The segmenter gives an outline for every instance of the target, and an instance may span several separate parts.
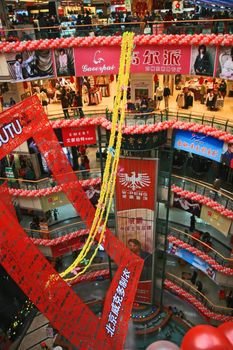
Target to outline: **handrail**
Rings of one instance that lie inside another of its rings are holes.
[[[197,238],[185,232],[174,227],[168,227],[171,229],[178,232],[183,235],[185,235],[192,239],[193,240],[197,241],[200,244],[211,250],[216,254],[219,255],[222,259],[226,260],[231,263],[232,261],[233,263],[233,258],[229,258],[225,257],[220,253],[210,246],[204,242],[203,242]]]
[[[233,308],[226,307],[219,305],[217,305],[213,303],[202,293],[195,288],[190,284],[184,280],[168,272],[166,272],[166,275],[170,276],[172,280],[178,281],[178,283],[182,284],[182,288],[184,285],[188,287],[189,291],[192,290],[195,295],[197,294],[209,304],[212,308],[216,308],[219,309],[224,310],[231,313],[233,310]]]
[[[66,229],[73,226],[80,224],[80,223],[83,224],[83,221],[77,221],[77,222],[69,224],[62,226],[58,226],[60,227],[50,230],[49,229],[49,234],[50,234],[58,230]],[[40,229],[41,230],[32,229],[23,227],[24,230],[27,231],[39,233],[39,232],[44,233],[45,233],[45,231]]]
[[[146,21],[140,21],[113,23],[97,23],[83,24],[75,25],[77,24],[72,24],[72,21],[66,21],[67,23],[70,22],[70,26],[73,28],[83,28],[98,27],[119,26],[119,27],[123,25],[139,25],[152,24],[150,25],[157,24],[174,24],[185,23],[185,24],[189,23],[193,24],[202,23],[210,22],[208,23],[223,22],[229,23],[233,22],[233,19],[224,19],[220,18],[218,19],[209,18],[205,19],[176,20],[168,21],[164,20]],[[14,24],[15,28],[11,29],[5,28],[0,30],[3,32],[13,32],[17,30],[18,31],[25,31],[34,29],[35,30],[39,30],[58,29],[65,28],[67,27],[61,24],[54,26],[48,26],[42,27],[38,25],[37,27],[29,27],[21,28],[17,28],[17,24]],[[32,25],[33,26],[33,22]]]
[[[219,194],[222,195],[223,193],[221,190],[217,190],[210,186],[205,184],[205,185],[195,180],[188,178],[180,176],[173,174],[172,173],[172,177],[173,177],[183,180],[190,182],[191,182],[197,185],[202,186],[209,189],[209,190],[214,191],[214,192]],[[224,196],[225,197],[229,199],[229,200],[233,200],[233,196],[230,196],[224,193]]]

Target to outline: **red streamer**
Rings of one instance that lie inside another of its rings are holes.
[[[51,267],[47,264],[46,260],[12,217],[2,201],[0,204],[1,218],[0,242],[1,246],[1,263],[12,277],[20,286],[42,313],[50,320],[51,324],[73,344],[80,349],[110,349],[117,350],[122,348],[126,336],[128,323],[143,263],[142,259],[134,254],[106,228],[103,244],[106,251],[118,266],[110,287],[106,295],[102,318],[100,322],[91,312],[86,310],[85,304],[78,298],[74,296],[71,290],[64,287],[65,284]],[[33,137],[41,153],[44,157],[56,181],[86,224],[90,228],[93,221],[95,210],[78,180],[60,146],[44,111],[37,97],[33,96],[2,113],[1,121],[2,133],[10,128],[13,134],[8,134],[8,140],[0,150],[0,159],[7,155],[28,138]],[[114,322],[112,316],[112,307],[120,300],[116,298],[119,292],[119,284],[124,274],[127,274],[128,278],[118,315]],[[110,334],[108,329],[109,321],[114,327],[114,333]],[[49,288],[52,298],[48,301],[47,297],[46,288]],[[76,183],[75,189],[70,187],[70,183]],[[12,271],[12,263],[14,263],[14,271]]]

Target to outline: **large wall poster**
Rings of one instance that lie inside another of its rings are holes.
[[[74,53],[73,48],[69,48],[65,49],[66,48],[62,48],[58,50],[54,50],[54,54],[56,71],[56,76],[60,77],[65,76],[73,76],[75,75],[74,64]]]
[[[192,75],[207,76],[213,76],[214,72],[215,63],[216,51],[216,47],[212,46],[201,45],[197,47],[196,46],[192,46],[191,64],[190,69],[190,74]]]
[[[233,46],[231,47],[219,47],[218,50],[217,60],[216,71],[216,76],[222,78],[222,79],[233,80]]]
[[[51,51],[49,50],[39,50],[35,51],[25,51],[21,53],[14,53],[6,54],[6,58],[10,75],[13,81],[15,82],[32,80],[44,78],[50,78],[54,76],[54,72]]]

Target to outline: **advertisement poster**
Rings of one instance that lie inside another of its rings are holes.
[[[141,256],[144,261],[144,265],[140,280],[142,281],[151,280],[152,268],[153,238],[156,199],[157,181],[157,159],[148,159],[130,158],[131,159],[120,158],[116,183],[116,209],[118,238],[136,254]]]
[[[120,46],[113,46],[109,48],[107,45],[102,47],[82,47],[74,48],[75,70],[76,76],[104,75],[113,74],[118,74],[119,63],[120,57]]]
[[[225,236],[227,237],[230,229],[231,223],[231,219],[229,219],[226,217],[220,214],[216,211],[211,208],[204,205],[203,204],[201,211],[201,213],[200,218],[207,223],[208,223],[219,231]]]
[[[220,47],[218,48],[217,61],[216,72],[216,76],[222,78],[222,79],[233,80],[233,46],[231,47]]]
[[[74,64],[74,59],[73,48],[68,48],[66,49],[62,48],[58,50],[54,50],[54,54],[56,71],[56,76],[60,77],[65,76],[73,76],[75,75]]]
[[[96,135],[95,126],[86,126],[82,127],[77,127],[79,128],[74,127],[66,128],[62,128],[62,132],[63,144],[66,147],[80,145],[85,145],[96,144]]]
[[[203,260],[198,257],[194,254],[185,249],[181,248],[180,248],[172,243],[169,243],[167,253],[168,251],[168,254],[174,255],[184,260],[199,270],[203,271],[206,274],[212,279],[215,280],[216,274],[215,270],[208,264]]]
[[[191,50],[191,46],[156,46],[147,45],[143,46],[138,46],[134,49],[133,54],[131,69],[131,73],[144,73],[149,72],[165,74],[189,74],[190,64]]]
[[[205,134],[182,130],[176,130],[175,137],[174,148],[199,155],[208,158],[217,162],[221,162],[221,157],[223,150],[223,141]]]
[[[183,197],[178,196],[176,193],[174,193],[173,204],[174,207],[187,211],[195,215],[195,216],[200,217],[201,209],[202,205],[196,202],[191,200],[192,199],[187,199]]]
[[[231,168],[233,168],[233,142],[229,142],[231,143],[224,143],[222,154],[221,161],[223,164]]]
[[[51,52],[50,50],[40,50],[36,51],[25,51],[21,53],[14,53],[6,54],[6,58],[8,66],[9,73],[12,80],[17,82],[20,81],[25,81],[38,79],[45,78],[49,78],[54,76],[54,72],[53,67]]]
[[[213,76],[214,72],[216,53],[216,47],[212,46],[201,45],[199,46],[192,46],[191,64],[190,69],[190,74],[192,75],[207,76]]]

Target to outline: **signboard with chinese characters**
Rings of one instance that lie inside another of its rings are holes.
[[[87,126],[83,127],[76,127],[64,128],[62,129],[62,133],[63,143],[65,147],[80,145],[83,145],[96,144],[96,137],[95,126]]]
[[[182,130],[177,130],[175,133],[175,137],[174,148],[199,155],[208,158],[217,162],[220,162],[223,148],[223,141],[205,134]]]
[[[200,218],[206,222],[207,223],[208,223],[219,231],[224,235],[227,237],[228,234],[230,229],[231,223],[231,219],[228,218],[220,214],[216,211],[211,208],[204,205],[202,207],[201,214]]]
[[[14,174],[13,169],[12,167],[5,167],[5,174],[7,178],[14,178]]]
[[[144,46],[138,46],[134,49],[131,70],[132,73],[137,73],[148,72],[166,74],[189,74],[190,66],[191,50],[191,46],[156,46],[146,45]]]
[[[128,134],[124,134],[122,140],[122,144],[121,148],[125,150],[148,150],[153,149],[165,143],[167,139],[167,130],[162,130],[164,131],[154,133],[144,134],[132,134],[134,135]]]
[[[147,159],[129,158],[131,159],[120,158],[118,172],[116,183],[116,201],[118,232],[119,238],[127,245],[129,239],[136,239],[140,242],[142,250],[152,253],[153,233],[155,213],[155,197],[157,173],[156,168],[157,164],[157,160],[153,159]]]

